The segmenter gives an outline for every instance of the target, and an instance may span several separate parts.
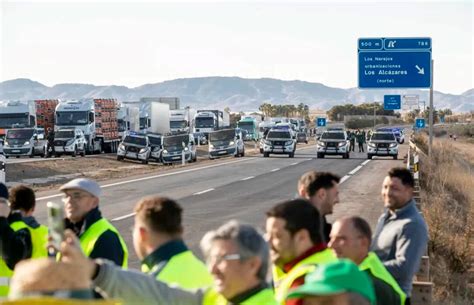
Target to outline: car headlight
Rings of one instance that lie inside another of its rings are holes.
[[[326,146],[326,143],[321,141],[318,141],[317,145],[318,143],[318,146],[322,146],[322,147]]]
[[[376,148],[376,144],[369,142],[368,145],[369,147]]]
[[[338,145],[340,147],[347,145],[346,144],[346,142],[339,142]]]
[[[164,154],[168,154],[168,152],[165,148],[162,153]]]
[[[265,140],[264,143],[266,145],[270,145],[273,144],[269,141]]]
[[[388,146],[391,148],[397,147],[398,144],[396,143],[392,143]]]
[[[74,143],[74,139],[70,139],[72,140],[68,140],[66,144],[66,146],[69,146],[73,144]]]
[[[293,144],[293,141],[286,141],[285,144],[286,145],[288,146]]]
[[[184,151],[188,151],[189,150],[187,146],[186,148],[185,146]]]
[[[141,150],[140,148],[139,154],[142,154],[147,152],[148,148],[142,148]]]
[[[9,145],[8,141],[4,141],[4,145],[7,146]]]
[[[231,146],[235,144],[235,142],[234,141],[230,141],[229,144],[229,146]]]
[[[125,150],[125,145],[121,144],[119,146],[120,151],[121,150]]]
[[[209,148],[212,149],[214,149],[214,145],[213,144],[209,144]]]
[[[30,143],[31,142],[27,141],[23,144],[25,145],[29,145]]]

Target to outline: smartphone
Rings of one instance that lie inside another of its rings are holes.
[[[64,232],[65,228],[64,221],[64,214],[63,205],[53,202],[47,202],[47,207],[48,223],[50,242],[56,249],[60,249],[61,243],[64,239]]]

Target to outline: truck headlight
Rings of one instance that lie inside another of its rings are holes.
[[[394,148],[398,146],[398,144],[396,143],[392,143],[388,146],[391,148]]]
[[[338,145],[340,147],[347,145],[346,144],[346,142],[339,142]]]

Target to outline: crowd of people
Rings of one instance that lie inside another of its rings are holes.
[[[46,304],[46,300],[54,300],[55,304],[65,304],[86,299],[98,304],[228,305],[233,304],[264,305],[328,304],[341,305],[410,304],[413,277],[417,271],[428,240],[427,227],[413,200],[414,180],[410,172],[403,168],[394,168],[389,171],[382,184],[382,197],[385,209],[373,233],[367,221],[357,216],[349,216],[338,219],[331,225],[326,218],[339,201],[339,177],[333,173],[311,171],[303,175],[297,183],[299,198],[278,203],[266,212],[265,234],[250,225],[232,220],[205,234],[199,243],[205,261],[200,260],[188,247],[183,237],[182,208],[175,200],[159,196],[145,197],[136,202],[133,231],[133,248],[141,262],[141,271],[127,269],[128,249],[120,233],[100,212],[101,186],[89,179],[75,179],[62,186],[66,228],[63,241],[55,250],[55,256],[50,255],[52,244],[48,242],[48,228],[35,221],[34,214],[36,201],[33,189],[22,185],[9,188],[0,183],[0,297],[8,304]]]

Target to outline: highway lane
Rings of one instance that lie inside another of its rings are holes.
[[[218,226],[229,219],[237,219],[261,227],[265,218],[265,211],[278,202],[295,197],[297,180],[305,172],[312,169],[320,171],[332,171],[343,177],[366,161],[364,154],[354,153],[351,159],[343,160],[339,157],[329,157],[325,159],[316,159],[313,146],[298,151],[294,159],[284,156],[232,158],[199,166],[191,166],[169,173],[161,174],[150,177],[144,177],[137,181],[124,180],[105,183],[100,205],[104,215],[110,219],[115,219],[114,224],[124,236],[129,247],[131,266],[136,267],[138,261],[132,247],[130,227],[133,223],[133,207],[139,198],[148,195],[158,194],[176,199],[184,208],[185,240],[196,251],[200,239],[205,232]],[[42,224],[46,222],[45,203],[49,200],[59,201],[61,197],[38,199],[37,217]],[[37,194],[39,198],[53,194],[49,192]]]

